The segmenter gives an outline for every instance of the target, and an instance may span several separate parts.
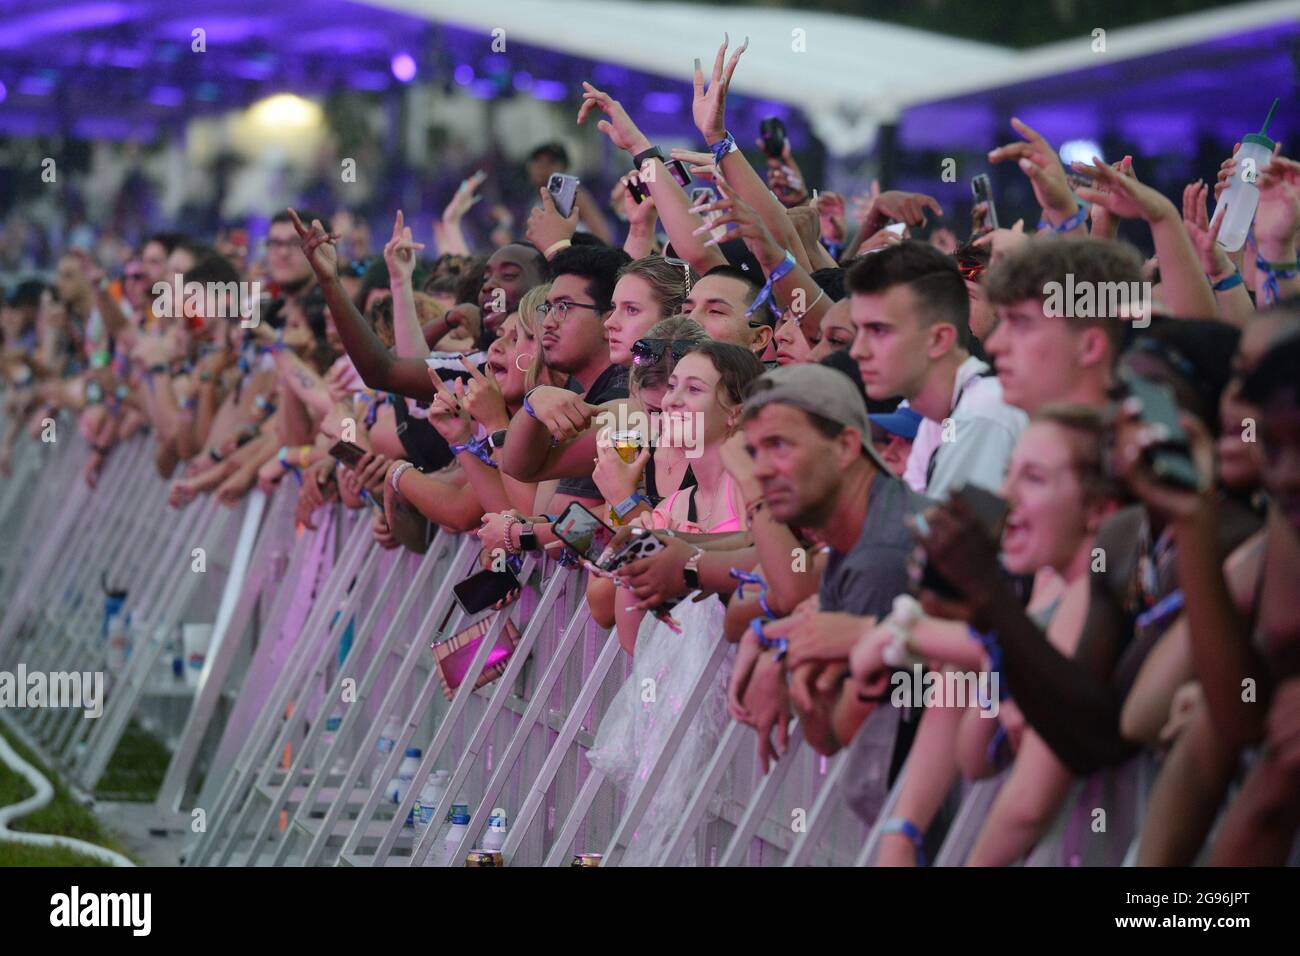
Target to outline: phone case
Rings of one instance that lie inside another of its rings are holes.
[[[461,684],[482,640],[495,621],[494,614],[461,631],[446,640],[431,645],[440,684],[446,699],[450,701]],[[475,684],[476,689],[499,678],[504,671],[521,635],[512,621],[507,619]]]

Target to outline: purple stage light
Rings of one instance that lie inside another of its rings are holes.
[[[403,83],[409,83],[416,76],[417,68],[415,60],[408,52],[398,52],[391,60],[391,69],[394,77]]]
[[[158,106],[172,108],[179,106],[184,102],[184,92],[180,88],[172,86],[159,86],[152,89],[149,95],[149,101]]]
[[[514,74],[513,79],[513,86],[517,91],[524,92],[531,90],[533,88],[534,82],[532,75],[525,71],[521,71]]]
[[[674,114],[680,112],[683,108],[683,97],[677,93],[659,92],[650,92],[645,95],[644,102],[645,109],[652,112]]]
[[[26,96],[47,96],[53,91],[55,84],[53,77],[47,74],[25,76],[19,81],[18,92]]]
[[[567,89],[564,83],[552,80],[538,80],[533,81],[531,94],[534,99],[555,102],[564,101],[567,97]]]
[[[7,89],[4,83],[0,80],[0,102],[3,102],[7,97]]]
[[[465,64],[458,64],[453,73],[453,78],[458,85],[465,86],[469,86],[475,80],[475,74],[472,66]]]

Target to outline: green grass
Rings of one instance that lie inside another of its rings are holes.
[[[170,761],[170,753],[159,740],[140,729],[133,720],[128,726],[100,781],[95,789],[95,797],[105,800],[152,803],[156,798]]]
[[[102,846],[130,857],[122,845],[106,830],[92,812],[77,802],[62,784],[58,776],[51,771],[12,735],[3,735],[17,753],[50,781],[56,793],[49,804],[12,822],[11,829],[18,831],[65,836]],[[0,840],[0,866],[102,866],[106,864],[62,847],[35,847]],[[26,779],[5,765],[0,763],[0,806],[8,806],[30,797],[35,792]]]

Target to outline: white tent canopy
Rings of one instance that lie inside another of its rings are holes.
[[[696,56],[708,71],[724,30],[736,44],[748,35],[751,44],[732,85],[736,92],[799,106],[831,153],[845,156],[870,147],[879,124],[893,121],[908,106],[1091,66],[1175,49],[1221,35],[1258,28],[1300,16],[1300,0],[1246,3],[1106,33],[1104,52],[1095,50],[1091,35],[1022,52],[855,17],[800,10],[614,0],[366,0],[372,4],[487,34],[501,28],[506,42],[517,41],[599,61],[616,63],[673,79],[689,81]]]
[[[801,10],[610,0],[369,0],[373,4],[487,34],[503,28],[506,44],[516,41],[690,82],[695,57],[699,57],[707,74],[725,30],[735,45],[748,36],[751,43],[732,84],[737,93],[793,104],[805,113],[817,134],[834,154],[859,152],[873,141],[878,124],[894,119],[901,92],[933,79],[936,72],[993,70],[1013,55],[1006,49],[863,19]]]

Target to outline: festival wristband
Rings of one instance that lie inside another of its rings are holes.
[[[751,316],[770,299],[775,284],[786,276],[798,264],[792,253],[787,250],[783,261],[774,268],[752,304],[745,313],[747,317]]]
[[[731,152],[738,151],[739,149],[733,136],[729,131],[725,131],[723,139],[711,145],[710,148],[714,159],[715,165],[720,166],[723,157]]]

